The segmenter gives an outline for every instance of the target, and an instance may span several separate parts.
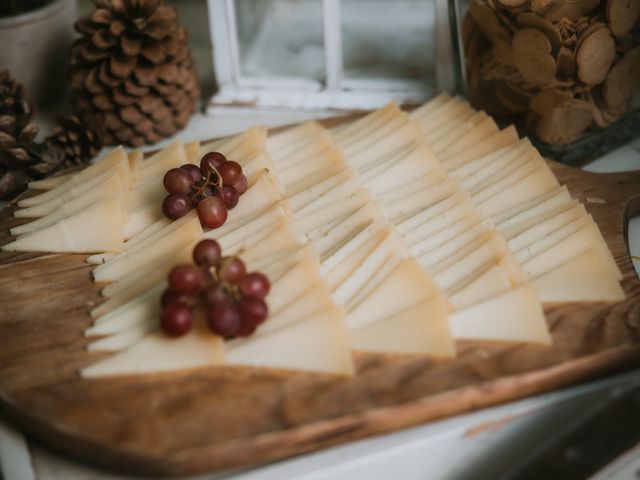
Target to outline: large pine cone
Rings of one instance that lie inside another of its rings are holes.
[[[12,79],[7,71],[1,71],[0,76],[0,198],[11,198],[26,189],[27,183],[33,179],[41,178],[57,170],[63,166],[64,155],[61,149],[55,146],[47,144],[39,144],[34,141],[38,131],[36,124],[31,121],[33,117],[33,110],[24,97],[23,87]]]
[[[105,144],[122,143],[137,146],[155,142],[174,133],[185,126],[194,109],[200,94],[195,65],[188,45],[186,29],[177,23],[177,11],[172,7],[162,5],[160,0],[93,0],[97,8],[77,21],[75,27],[83,36],[75,41],[70,50],[70,70],[74,108],[81,113],[101,113],[105,120]]]

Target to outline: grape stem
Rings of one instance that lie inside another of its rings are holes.
[[[215,282],[223,288],[227,294],[229,294],[233,299],[237,301],[241,299],[241,293],[238,286],[224,280],[223,280],[225,271],[227,267],[235,257],[231,257],[225,260],[222,260],[219,269],[216,268],[210,269]]]
[[[224,185],[222,177],[214,165],[209,164],[209,168],[207,172],[207,176],[201,186],[197,187],[196,191],[191,194],[192,197],[197,198],[203,194],[205,188],[210,185],[212,171],[217,175],[217,181],[214,185],[214,189],[215,187],[219,193]]]

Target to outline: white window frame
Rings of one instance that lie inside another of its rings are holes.
[[[356,110],[377,108],[392,100],[410,104],[417,104],[432,96],[434,92],[424,82],[405,80],[389,80],[345,79],[343,75],[341,14],[340,0],[323,0],[323,36],[325,60],[325,82],[292,77],[275,77],[269,78],[249,77],[242,74],[234,0],[208,0],[210,33],[213,44],[213,63],[219,90],[210,100],[208,107],[209,111],[219,106],[231,106],[318,110]],[[443,20],[437,20],[434,40],[436,52],[450,53],[448,26],[443,27]],[[435,66],[437,72],[435,81],[441,89],[448,76],[443,74],[442,54],[435,56],[440,59]],[[441,15],[448,0],[436,0],[436,14]]]

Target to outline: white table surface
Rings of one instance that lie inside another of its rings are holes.
[[[397,432],[339,446],[243,472],[230,472],[201,476],[197,479],[268,480],[292,479],[317,480],[341,479],[358,480],[392,479],[396,480],[431,479],[465,480],[497,479],[506,469],[543,439],[554,433],[562,419],[618,390],[640,385],[640,370],[622,375],[464,415]],[[26,438],[15,428],[0,419],[0,471],[6,480],[118,480],[136,478],[115,475],[104,472],[57,454]],[[258,124],[273,126],[293,123],[317,116],[318,112],[292,113],[220,109],[211,116],[195,115],[186,128],[164,144],[178,137],[186,141],[214,138],[234,133]],[[205,16],[201,14],[204,0],[188,0],[179,3],[185,23],[190,25],[195,55],[199,66],[201,82],[210,86],[212,76]],[[596,172],[640,170],[640,136],[634,142],[588,165],[585,169]],[[629,225],[631,255],[640,256],[640,218],[634,218]],[[62,108],[59,104],[40,111],[37,119],[45,134]],[[626,478],[619,467],[603,478]],[[81,1],[81,10],[87,10],[86,0]],[[640,270],[640,262],[635,261],[636,270]]]

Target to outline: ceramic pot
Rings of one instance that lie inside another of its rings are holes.
[[[76,0],[56,0],[46,6],[23,14],[0,18],[0,70],[8,69],[12,77],[24,85],[28,99],[35,104],[41,106],[51,102],[64,94],[67,81],[68,48],[74,36],[73,23],[77,16]]]

